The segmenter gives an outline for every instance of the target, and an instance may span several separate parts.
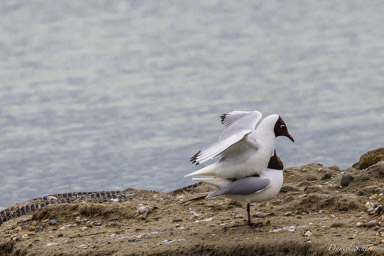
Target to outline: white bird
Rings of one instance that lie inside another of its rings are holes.
[[[189,202],[201,199],[219,196],[224,196],[239,201],[247,202],[247,206],[248,224],[253,228],[258,226],[262,223],[252,223],[250,213],[250,203],[255,202],[260,202],[269,200],[275,197],[279,192],[283,183],[283,163],[274,151],[274,155],[270,159],[268,166],[260,175],[259,177],[248,177],[240,179],[234,181],[230,179],[216,178],[193,178],[193,180],[201,181],[220,188],[219,190],[209,193],[208,195],[196,198],[186,201]]]
[[[259,126],[255,130],[255,127],[263,115],[258,111],[232,111],[221,116],[221,121],[225,127],[222,133],[216,142],[199,151],[192,157],[190,161],[197,164],[203,163],[217,156],[221,157],[218,161],[206,167],[185,176],[185,177],[198,176],[210,176],[227,179],[237,179],[260,174],[267,165],[270,158],[273,154],[274,150],[276,137],[281,136],[286,136],[293,142],[295,141],[289,133],[286,125],[282,118],[276,114],[270,115],[263,119]]]

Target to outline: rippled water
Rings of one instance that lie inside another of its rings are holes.
[[[214,141],[222,130],[218,115],[231,110],[259,110],[265,114],[279,113],[285,120],[297,143],[293,144],[286,138],[277,138],[277,149],[287,167],[316,162],[346,168],[358,160],[359,156],[366,151],[383,145],[384,115],[384,29],[384,3],[379,1],[145,1],[0,1],[0,175],[0,207],[51,193],[116,189],[130,187],[168,191],[192,182],[183,175],[199,168],[188,163],[189,158],[200,148]]]

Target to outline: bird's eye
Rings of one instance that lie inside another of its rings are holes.
[[[282,129],[286,129],[286,126],[282,124],[283,125],[280,125],[281,130]]]

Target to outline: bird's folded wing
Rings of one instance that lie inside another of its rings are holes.
[[[267,178],[251,177],[247,177],[235,181],[229,184],[229,185],[209,194],[208,194],[207,198],[223,195],[248,195],[254,193],[260,192],[267,188],[271,185],[271,180]]]
[[[239,130],[232,134],[229,134],[227,137],[219,139],[219,140],[205,148],[197,152],[190,160],[193,163],[199,164],[209,160],[217,156],[227,149],[241,140],[247,135],[251,133],[252,131],[253,130],[249,130],[243,129],[245,130]]]

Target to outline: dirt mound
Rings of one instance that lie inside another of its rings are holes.
[[[265,223],[261,228],[252,229],[247,225],[246,204],[221,197],[198,201],[186,205],[182,202],[201,196],[213,190],[213,186],[203,185],[196,185],[169,193],[134,189],[130,188],[125,191],[131,200],[121,202],[114,200],[100,203],[82,202],[51,205],[39,210],[32,215],[26,215],[9,220],[0,226],[0,255],[189,255],[355,255],[359,255],[363,252],[368,255],[382,255],[384,251],[384,205],[384,161],[379,161],[365,169],[349,168],[342,170],[336,166],[327,167],[317,163],[284,169],[284,186],[276,198],[267,202],[252,205],[251,210],[253,221]]]
[[[379,148],[369,151],[361,156],[360,159],[357,163],[353,164],[353,167],[359,169],[365,169],[372,165],[376,164],[377,162],[382,161],[384,160],[384,148]]]

